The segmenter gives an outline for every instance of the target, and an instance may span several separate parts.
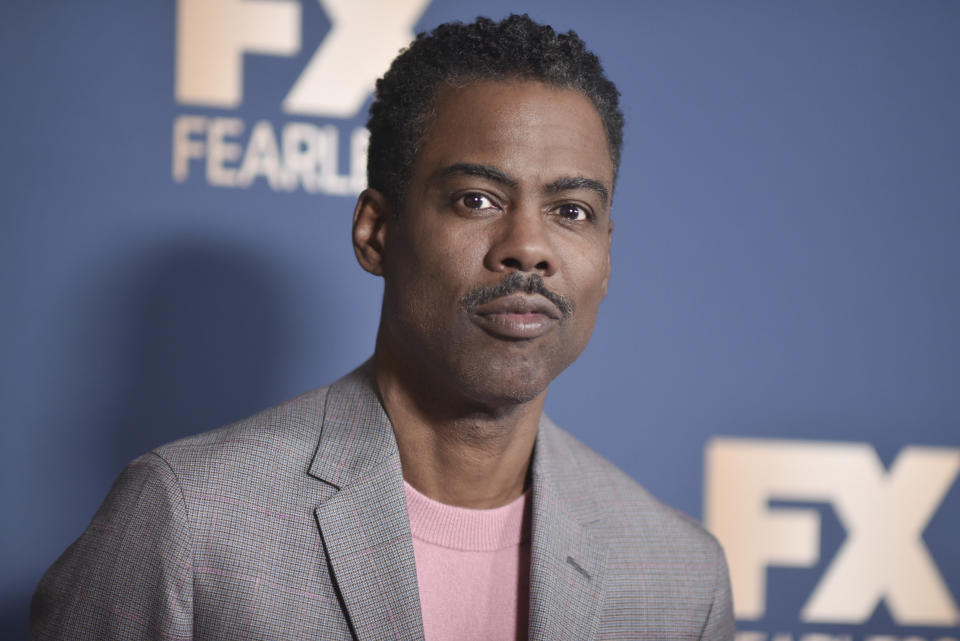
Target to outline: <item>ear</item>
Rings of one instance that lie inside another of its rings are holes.
[[[382,193],[374,189],[366,189],[359,195],[353,216],[352,236],[355,253],[358,261],[362,268],[371,274],[382,276],[385,244],[386,238],[386,224],[393,215],[393,207]]]
[[[612,266],[611,259],[611,253],[612,237],[614,226],[612,218],[609,222],[607,242],[606,273],[601,284],[602,296],[604,298],[606,297]]]

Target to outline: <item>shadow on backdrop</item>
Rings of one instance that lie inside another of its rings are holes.
[[[134,267],[119,275],[117,290],[104,293],[102,281],[91,285],[101,291],[76,322],[83,327],[95,329],[91,343],[80,347],[74,360],[90,361],[80,366],[67,362],[72,395],[82,397],[89,386],[78,378],[78,372],[103,379],[96,388],[108,390],[85,406],[63,400],[73,434],[64,441],[74,469],[55,483],[69,479],[98,488],[108,486],[125,463],[162,443],[226,424],[280,401],[288,395],[281,386],[290,345],[290,298],[283,293],[287,285],[279,268],[267,264],[244,248],[192,241],[162,248],[144,260],[138,256]],[[0,603],[0,627],[4,639],[27,638],[30,591]],[[55,559],[51,557],[35,580]],[[37,491],[57,492],[57,486]]]
[[[175,248],[155,259],[139,274],[132,297],[131,331],[127,349],[127,374],[122,378],[114,410],[105,422],[104,463],[116,465],[170,440],[224,425],[282,400],[280,385],[289,335],[282,292],[283,280],[255,258],[234,249],[197,244]]]

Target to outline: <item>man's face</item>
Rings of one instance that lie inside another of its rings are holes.
[[[382,271],[386,282],[380,348],[384,348],[444,394],[454,393],[465,399],[492,407],[535,399],[582,352],[592,332],[599,303],[605,296],[610,269],[609,249],[612,227],[609,210],[614,171],[602,122],[593,104],[580,93],[531,81],[479,81],[460,88],[444,87],[438,92],[435,111],[415,158],[404,209],[385,223]]]

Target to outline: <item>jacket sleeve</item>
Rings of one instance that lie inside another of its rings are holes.
[[[64,639],[77,640],[129,639],[187,640],[193,638],[193,554],[189,520],[183,493],[174,472],[163,458],[152,452],[130,463],[120,475],[87,529],[47,571],[34,594],[30,611],[32,640]]]
[[[733,641],[735,634],[735,623],[732,599],[732,592],[728,566],[722,548],[716,543],[718,559],[716,566],[714,596],[710,611],[701,636],[701,641]]]

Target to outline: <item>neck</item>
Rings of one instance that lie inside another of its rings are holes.
[[[436,376],[402,367],[401,360],[392,358],[378,345],[375,361],[376,379],[381,398],[395,432],[405,480],[426,496],[447,504],[477,509],[483,509],[501,506],[519,497],[525,489],[530,462],[545,398],[545,391],[530,401],[490,407],[476,401],[459,397],[441,374]]]

